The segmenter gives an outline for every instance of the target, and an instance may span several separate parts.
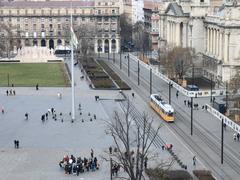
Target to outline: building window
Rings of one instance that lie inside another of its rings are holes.
[[[200,0],[201,3],[204,3],[204,0]]]
[[[99,7],[101,4],[101,2],[98,2]]]
[[[82,17],[82,21],[85,21],[85,17]]]
[[[58,36],[61,36],[61,31],[58,31]]]
[[[67,23],[69,20],[67,17],[66,19]]]
[[[41,24],[41,28],[44,29],[44,24]]]
[[[106,22],[110,21],[109,20],[108,17],[105,17],[104,20]]]
[[[61,29],[61,24],[58,24],[58,29]]]
[[[18,16],[17,18],[17,22],[20,22],[20,18]]]
[[[25,24],[25,30],[28,31],[28,24]]]
[[[53,27],[53,25],[51,24],[49,26],[51,30]]]
[[[98,14],[101,14],[101,10],[98,10]]]
[[[115,10],[112,10],[112,14],[115,14]]]
[[[36,24],[33,24],[33,30],[36,30]]]
[[[98,22],[102,22],[102,18],[100,17],[98,17],[97,20]]]
[[[11,20],[13,19],[9,18],[9,22],[13,21]]]

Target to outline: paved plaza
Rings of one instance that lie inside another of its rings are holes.
[[[81,73],[79,69],[75,66],[76,80],[76,121],[71,124],[71,117],[69,113],[71,110],[71,88],[46,88],[40,86],[38,91],[34,88],[14,88],[16,92],[16,96],[6,96],[6,90],[12,88],[3,87],[0,91],[0,107],[4,107],[5,113],[0,115],[0,157],[4,166],[0,167],[0,172],[5,180],[46,179],[69,179],[79,178],[92,180],[97,179],[109,179],[109,163],[104,161],[101,156],[106,155],[105,151],[113,144],[112,138],[105,133],[106,127],[104,121],[111,121],[114,110],[122,112],[120,105],[113,100],[120,97],[119,91],[103,90],[95,90],[89,89],[88,83],[84,80],[80,80]],[[63,170],[59,168],[58,163],[65,154],[90,158],[90,148],[92,148],[100,163],[100,170],[93,172],[87,172],[82,174],[78,177],[71,175],[65,175]],[[187,165],[190,172],[195,168],[205,169],[200,160],[197,160],[197,167],[192,166],[192,158],[194,155],[174,133],[164,124],[160,131],[160,135],[165,142],[174,144],[174,151]],[[162,123],[159,118],[150,108],[146,106],[141,97],[136,94],[135,99],[130,99],[136,106],[140,112],[147,112],[149,116],[154,118],[154,127]],[[171,157],[169,153],[153,147],[152,150],[158,153],[160,160],[151,164],[157,164],[163,161],[170,161]],[[43,123],[40,117],[52,107],[56,109],[57,117],[57,122],[51,116]],[[14,149],[14,139],[20,140],[20,149]],[[95,94],[108,100],[95,101]],[[26,111],[29,115],[28,121],[24,119]],[[173,167],[175,169],[181,169],[176,162]],[[62,99],[58,98],[57,93],[62,93]],[[130,96],[131,91],[126,91],[125,93]],[[81,110],[77,109],[80,102]],[[58,115],[62,112],[62,118]],[[96,120],[92,117],[96,114]],[[62,123],[60,119],[64,119]]]

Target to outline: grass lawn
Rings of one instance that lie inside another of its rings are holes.
[[[8,86],[8,73],[9,75],[9,85],[14,84],[14,86],[27,87],[32,86],[36,86],[37,83],[41,87],[59,87],[68,86],[69,84],[69,80],[67,75],[65,71],[64,63],[0,63],[0,86]]]

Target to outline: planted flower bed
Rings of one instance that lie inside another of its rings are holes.
[[[110,78],[104,71],[102,67],[97,63],[96,62],[93,58],[89,58],[89,59],[80,60],[80,62],[82,65],[82,66],[87,74],[87,75],[91,81],[91,82],[96,89],[115,89],[117,88],[114,83]]]
[[[99,61],[99,63],[111,77],[117,84],[121,90],[131,90],[131,89],[117,74],[103,61]]]

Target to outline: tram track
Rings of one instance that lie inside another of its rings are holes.
[[[218,175],[218,177],[222,177],[224,173],[225,174],[225,178],[228,179],[232,179],[227,173],[224,169],[220,168],[218,163],[211,158],[192,138],[189,138],[189,134],[188,134],[182,130],[182,128],[177,125],[177,123],[172,124],[168,126],[175,131],[174,132],[184,139],[184,140],[194,151],[198,153],[199,157],[201,157],[208,166],[212,170],[214,174]],[[219,156],[220,154],[219,142],[214,142],[210,136],[216,137],[216,139],[219,139],[199,123],[196,120],[194,130],[195,133],[201,140],[204,143],[214,152]],[[232,155],[237,157],[237,159],[232,158],[230,154],[224,153],[224,160],[236,173],[240,175],[240,166],[238,162],[235,160],[239,161],[240,157],[238,154],[226,146],[225,149]],[[179,120],[188,128],[190,127],[189,118],[189,114],[184,110],[177,104],[173,102],[174,106],[176,106],[178,110],[176,110],[177,114],[176,115],[177,120]],[[132,85],[135,87],[134,90],[139,93],[144,100],[148,101],[148,97],[146,95],[142,96],[147,93],[145,92],[134,83],[132,79],[130,79]],[[146,89],[148,88],[148,84],[147,80],[142,77],[141,80],[141,85]],[[179,109],[187,114],[187,117],[185,117],[181,114],[179,113]],[[199,129],[199,127],[205,131],[206,131],[208,135],[206,135],[202,132]],[[123,74],[123,72],[122,72],[114,66],[110,65],[113,68]],[[168,97],[166,93],[162,93],[163,97],[167,98]],[[126,71],[127,70],[126,65],[124,62],[122,67],[124,67]],[[132,77],[134,75],[136,80],[136,75],[135,73],[131,73]],[[153,87],[153,91],[154,90],[158,89],[154,86]],[[125,73],[124,76],[126,76]],[[185,120],[188,119],[187,121]]]

